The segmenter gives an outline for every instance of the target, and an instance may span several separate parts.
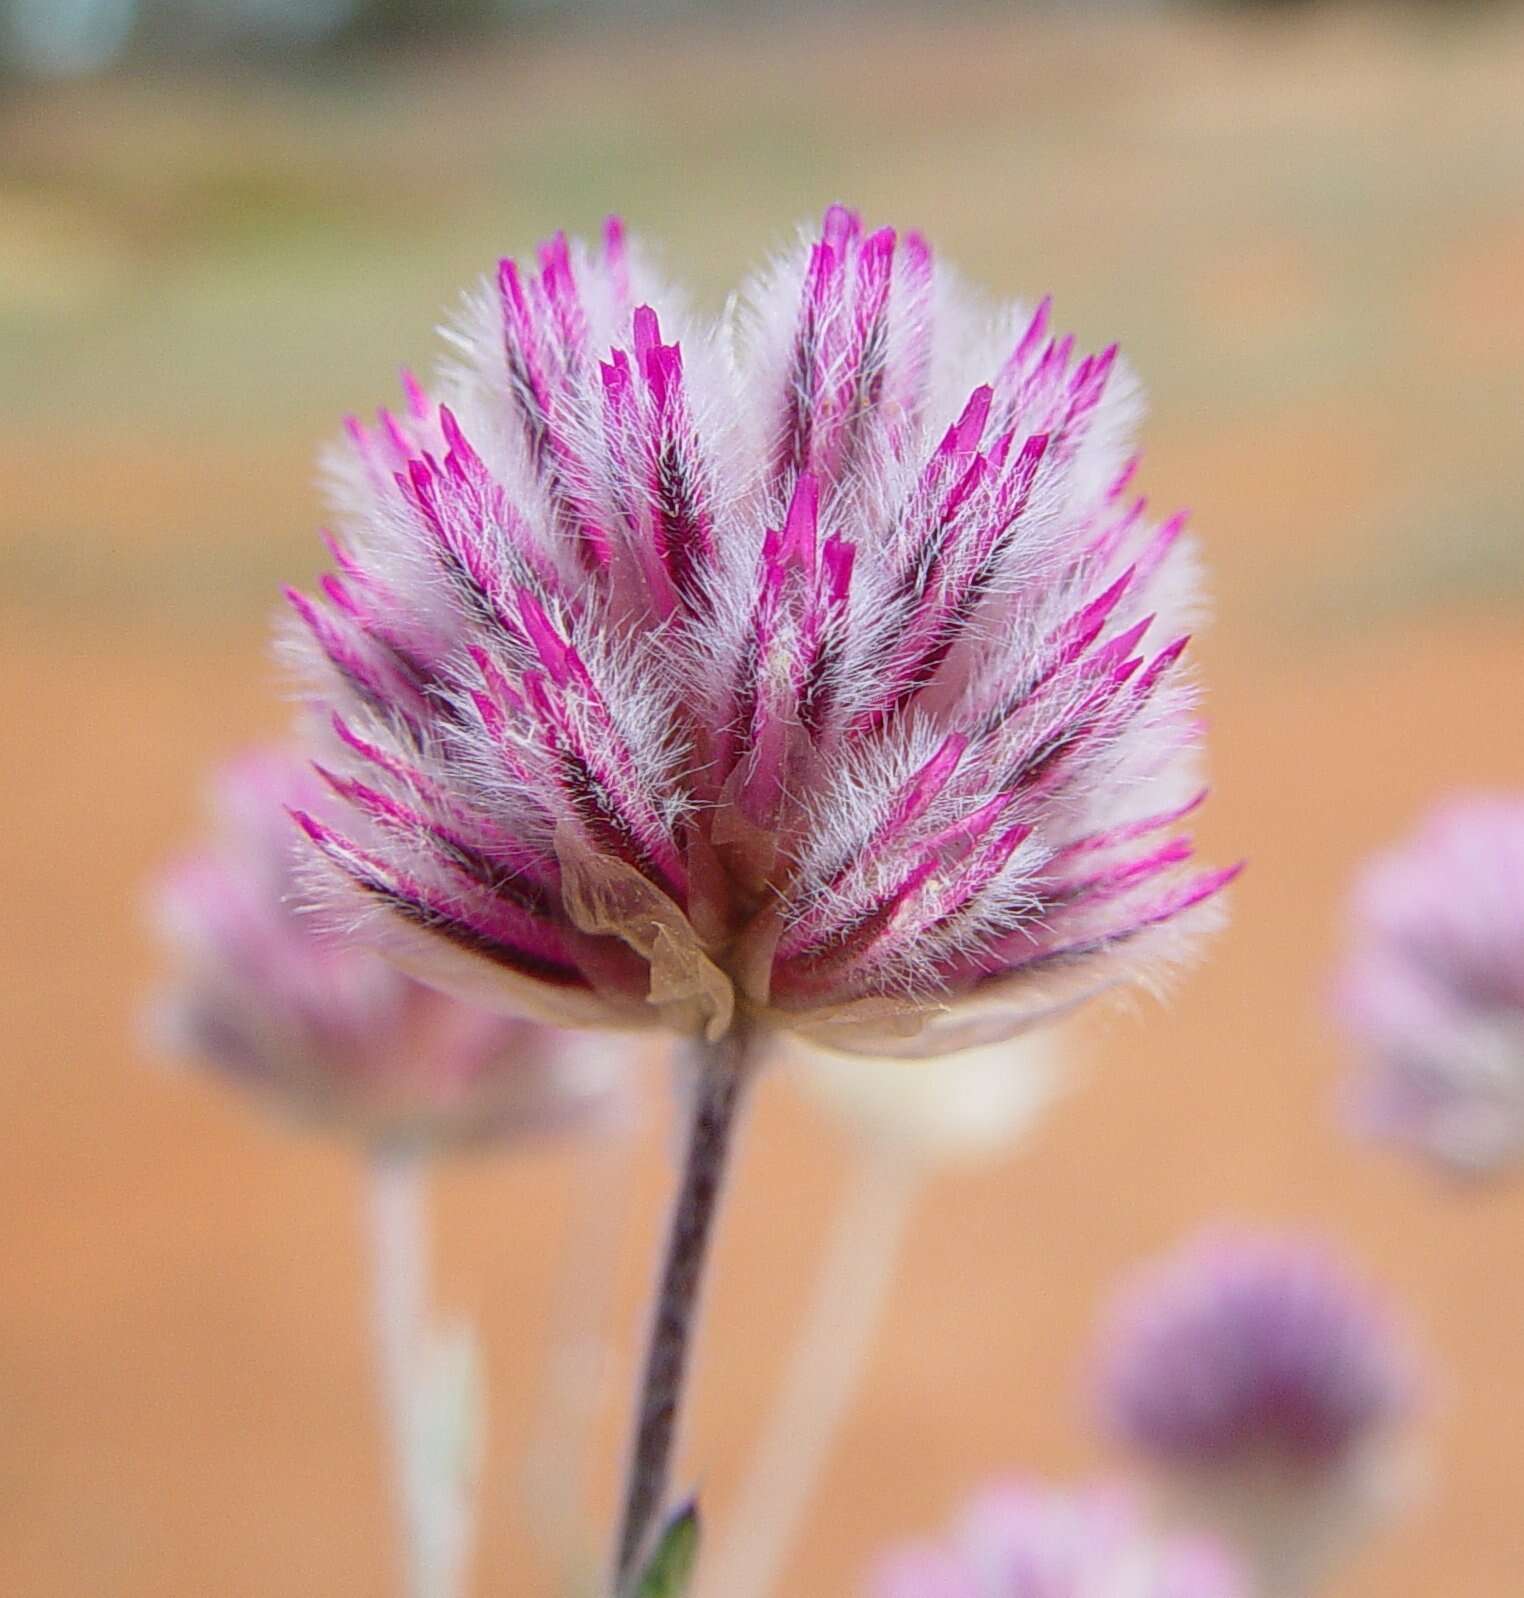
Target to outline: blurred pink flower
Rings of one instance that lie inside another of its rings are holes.
[[[1372,1435],[1407,1417],[1412,1397],[1412,1361],[1389,1319],[1370,1295],[1319,1243],[1296,1237],[1224,1230],[1209,1232],[1139,1273],[1115,1298],[1103,1334],[1098,1373],[1102,1407],[1113,1431],[1142,1453],[1166,1464],[1217,1467],[1245,1455],[1277,1454],[1311,1468],[1323,1468],[1361,1446]]]
[[[1158,1538],[1149,1531],[1128,1495],[1106,1488],[1067,1493],[1038,1485],[1014,1483],[987,1490],[962,1512],[948,1541],[905,1546],[883,1557],[868,1583],[869,1598],[1245,1598],[1248,1589],[1229,1558],[1207,1542],[1187,1537]]]
[[[155,886],[154,917],[174,957],[174,977],[153,1011],[157,1041],[173,1053],[199,1058],[291,1113],[349,1129],[386,1145],[497,1137],[575,1126],[613,1115],[620,1093],[614,1068],[574,1035],[488,1013],[431,990],[338,935],[317,915],[298,878],[303,852],[286,807],[322,814],[327,797],[319,780],[293,753],[257,749],[226,765],[213,784],[215,835],[204,847],[173,865]]]
[[[1411,839],[1368,863],[1353,894],[1351,946],[1337,990],[1338,1015],[1367,1062],[1351,1094],[1354,1123],[1366,1134],[1420,1151],[1453,1172],[1482,1174],[1517,1161],[1524,1150],[1524,797],[1473,795],[1452,798],[1432,813]]]
[[[1244,1552],[1264,1593],[1311,1591],[1305,1576],[1352,1542],[1405,1488],[1397,1441],[1414,1408],[1417,1366],[1410,1345],[1372,1293],[1315,1240],[1268,1233],[1211,1230],[1125,1283],[1105,1317],[1095,1370],[1100,1409],[1110,1431],[1147,1462],[1181,1522],[1214,1530]]]
[[[1192,870],[1180,823],[1200,801],[1194,692],[1179,660],[1199,603],[1196,557],[1180,516],[1155,525],[1129,489],[1140,395],[1114,348],[1076,360],[1074,339],[1049,334],[1049,310],[992,309],[939,264],[918,234],[867,233],[854,213],[832,206],[819,231],[753,284],[721,326],[692,319],[611,220],[596,250],[558,237],[469,296],[436,394],[407,379],[404,412],[358,423],[332,458],[334,567],[313,597],[293,593],[299,654],[333,721],[326,762],[343,810],[302,820],[349,915],[398,961],[557,1023],[670,1026],[720,1039],[737,1019],[866,1052],[938,1052],[996,1039],[1120,980],[1158,974],[1232,872]]]

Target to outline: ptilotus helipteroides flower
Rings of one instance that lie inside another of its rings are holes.
[[[1208,1231],[1162,1261],[1143,1269],[1116,1298],[1108,1320],[1098,1382],[1105,1412],[1114,1430],[1146,1456],[1213,1472],[1247,1456],[1279,1455],[1308,1469],[1325,1468],[1407,1417],[1412,1401],[1413,1367],[1405,1341],[1371,1291],[1314,1238],[1223,1229]]]
[[[370,950],[339,938],[312,911],[299,882],[302,853],[286,807],[322,815],[334,802],[300,755],[282,747],[247,750],[219,771],[212,786],[213,836],[168,868],[155,886],[152,913],[174,956],[174,971],[153,1012],[158,1041],[176,1054],[197,1058],[241,1083],[278,1110],[395,1148],[514,1137],[617,1121],[626,1102],[621,1074],[607,1058],[594,1057],[579,1036],[458,1002],[406,976]]]
[[[1102,1486],[1066,1492],[1042,1485],[1014,1482],[986,1489],[964,1507],[946,1541],[906,1545],[883,1556],[866,1588],[871,1598],[1247,1598],[1249,1585],[1225,1555],[1204,1541],[1188,1536],[1159,1537],[1151,1533],[1137,1506],[1125,1492]]]
[[[1414,1412],[1419,1365],[1404,1332],[1371,1289],[1315,1237],[1214,1229],[1143,1271],[1120,1292],[1107,1318],[1097,1361],[1096,1390],[1108,1429],[1148,1466],[1166,1505],[1186,1523],[1212,1530],[1236,1546],[1254,1573],[1256,1593],[1278,1598],[1322,1590],[1327,1570],[1402,1501],[1411,1474],[1402,1434]]]
[[[1469,793],[1452,796],[1436,808],[1409,839],[1375,857],[1362,869],[1350,905],[1350,945],[1337,987],[1338,1015],[1363,1060],[1350,1097],[1358,1130],[1426,1156],[1451,1173],[1478,1177],[1517,1167],[1524,1154],[1524,795]]]
[[[521,1142],[547,1132],[612,1130],[633,1106],[626,1072],[584,1036],[469,1005],[414,979],[316,916],[301,879],[307,852],[287,812],[324,816],[338,803],[299,753],[280,747],[250,749],[217,772],[212,788],[212,835],[163,874],[152,908],[173,956],[173,974],[153,1012],[159,1043],[235,1079],[276,1110],[356,1136],[368,1153],[369,1227],[375,1332],[408,1591],[446,1596],[463,1590],[473,1511],[478,1368],[473,1335],[466,1324],[434,1325],[430,1304],[426,1157],[449,1145]]]
[[[1131,490],[1140,392],[1114,347],[1085,357],[1036,310],[990,307],[935,260],[921,236],[874,230],[833,205],[820,231],[755,281],[716,324],[692,317],[612,220],[595,249],[555,237],[530,265],[504,260],[448,331],[453,355],[430,390],[407,377],[405,406],[349,428],[331,461],[333,567],[314,595],[291,594],[315,693],[332,719],[325,769],[343,814],[301,819],[356,927],[429,976],[557,1022],[703,1031],[788,1029],[847,1050],[933,1054],[1001,1037],[1102,987],[1167,965],[1232,871],[1195,869],[1180,825],[1200,800],[1194,694],[1181,658],[1199,598],[1196,557],[1180,516],[1157,522]]]

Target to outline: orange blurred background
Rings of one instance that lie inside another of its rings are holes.
[[[214,1084],[151,1069],[134,1027],[156,960],[140,925],[143,877],[192,825],[207,763],[286,720],[266,637],[277,584],[317,568],[312,454],[343,412],[386,400],[401,362],[429,366],[436,319],[495,257],[618,208],[710,302],[832,197],[928,233],[944,255],[1003,295],[1056,294],[1058,319],[1093,347],[1118,336],[1153,394],[1143,482],[1157,504],[1189,504],[1210,558],[1218,615],[1201,643],[1217,790],[1201,827],[1209,859],[1249,858],[1230,929],[1169,1005],[1086,1022],[1072,1041],[1086,1076],[1028,1150],[940,1181],[917,1217],[895,1302],[784,1593],[851,1594],[876,1544],[937,1525],[958,1495],[995,1471],[1079,1475],[1101,1464],[1081,1385],[1093,1314],[1118,1271],[1213,1216],[1305,1224],[1330,1232],[1411,1310],[1439,1370],[1427,1424],[1432,1482],[1424,1508],[1375,1544],[1336,1590],[1350,1598],[1507,1598],[1524,1587],[1524,1191],[1448,1191],[1415,1168],[1347,1142],[1333,1119],[1340,1056],[1321,1009],[1342,894],[1354,863],[1453,785],[1524,785],[1524,15],[1508,6],[1427,9],[907,14],[859,10],[847,20],[523,28],[486,44],[319,60],[293,72],[132,62],[93,79],[9,82],[0,105],[0,607],[6,641],[5,1152],[0,1174],[0,1593],[23,1595],[382,1595],[390,1550],[363,1309],[359,1169],[348,1151],[266,1124]],[[842,1137],[775,1080],[761,1091],[722,1237],[686,1459],[718,1520],[776,1376],[845,1157]],[[491,1446],[479,1594],[544,1592],[511,1487],[531,1417],[571,1193],[589,1157],[566,1149],[451,1164],[440,1175],[441,1299],[479,1319],[489,1348]],[[655,1060],[618,1285],[619,1394],[627,1382],[667,1176],[664,1085]],[[609,1400],[599,1489],[608,1503],[624,1411]]]

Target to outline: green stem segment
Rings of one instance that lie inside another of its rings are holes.
[[[673,1208],[670,1230],[641,1387],[618,1546],[615,1592],[628,1593],[665,1500],[705,1265],[734,1128],[750,1069],[751,1042],[737,1029],[715,1044],[699,1043],[692,1048],[695,1076],[685,1164]]]

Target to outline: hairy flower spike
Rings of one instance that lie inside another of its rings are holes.
[[[871,1598],[1247,1598],[1249,1588],[1229,1559],[1209,1544],[1191,1537],[1152,1537],[1129,1496],[1113,1488],[1066,1492],[1038,1485],[1014,1483],[985,1490],[965,1508],[947,1542],[908,1545],[882,1557],[867,1587]]]
[[[1405,1416],[1412,1396],[1407,1357],[1395,1333],[1367,1295],[1321,1247],[1291,1237],[1210,1233],[1146,1272],[1117,1300],[1109,1324],[1099,1376],[1104,1407],[1113,1428],[1140,1451],[1161,1460],[1215,1467],[1246,1455],[1278,1454],[1309,1468],[1326,1468]]]
[[[833,205],[816,237],[752,286],[731,326],[712,330],[685,320],[615,222],[595,249],[559,236],[469,299],[436,393],[406,378],[404,416],[351,424],[332,464],[335,572],[294,604],[314,692],[339,718],[321,756],[341,805],[308,835],[350,917],[406,967],[549,1020],[722,1032],[734,1017],[864,1053],[935,1053],[1001,1038],[1122,979],[1152,974],[1180,954],[1232,872],[1190,870],[1188,844],[1173,832],[1195,802],[1198,726],[1180,659],[1195,603],[1193,558],[1175,520],[1155,529],[1122,495],[1134,462],[1135,388],[1112,349],[1085,358],[1048,331],[1049,307],[989,321],[916,235],[865,229],[855,212]]]
[[[351,845],[319,817],[345,804],[365,815],[378,834],[427,838],[456,872],[462,893],[475,890],[483,904],[480,940],[489,944],[494,929],[509,937],[510,912],[499,909],[494,870],[451,826],[447,806],[422,799],[416,807],[362,780],[323,771],[319,780],[289,751],[251,751],[220,772],[215,788],[218,838],[168,872],[155,893],[155,914],[176,958],[176,979],[157,1007],[158,1033],[173,1051],[198,1057],[293,1113],[346,1128],[385,1145],[502,1137],[583,1124],[613,1115],[620,1095],[610,1071],[574,1036],[492,1014],[447,998],[327,930],[301,889],[302,855],[286,814],[292,810],[313,845],[340,860],[347,873],[427,919],[428,890],[405,884],[385,865]],[[380,755],[339,722],[336,729],[357,750]],[[470,914],[453,900],[450,914]]]
[[[1452,1173],[1482,1175],[1516,1165],[1524,1153],[1524,797],[1475,795],[1453,798],[1435,811],[1409,841],[1369,863],[1353,896],[1351,946],[1337,992],[1339,1015],[1367,1062],[1353,1094],[1356,1125],[1370,1135],[1419,1152]]]
[[[1406,1341],[1370,1292],[1317,1242],[1289,1236],[1221,1231],[1206,1234],[1143,1273],[1120,1293],[1104,1325],[1097,1365],[1098,1398],[1108,1428],[1150,1466],[1170,1508],[1186,1523],[1210,1528],[1234,1544],[1249,1561],[1266,1598],[1320,1589],[1313,1578],[1387,1510],[1404,1489],[1399,1435],[1414,1406],[1415,1362]]]

